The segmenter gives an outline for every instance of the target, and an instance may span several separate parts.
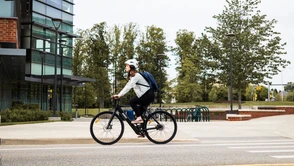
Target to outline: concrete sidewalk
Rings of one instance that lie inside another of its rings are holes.
[[[227,138],[243,138],[245,139],[249,137],[253,138],[262,137],[285,137],[294,139],[294,115],[279,115],[281,116],[276,116],[253,119],[246,121],[222,121],[200,122],[178,122],[178,130],[177,134],[173,140],[173,142],[195,142],[204,141],[210,138],[218,139]],[[0,126],[0,133],[1,145],[18,144],[73,144],[96,143],[91,137],[89,128],[91,119],[89,118],[80,118],[70,122],[56,122],[20,125],[4,126]],[[137,136],[126,123],[124,134],[120,142],[143,142],[150,141],[145,138],[138,139]]]

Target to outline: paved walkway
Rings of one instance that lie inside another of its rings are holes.
[[[253,119],[246,121],[222,121],[200,122],[178,122],[178,131],[176,136],[173,141],[178,142],[184,141],[187,142],[197,142],[212,138],[216,139],[231,138],[245,138],[250,137],[254,138],[261,137],[286,137],[294,139],[294,115],[279,115],[281,116],[276,116]],[[51,144],[58,143],[56,144],[71,143],[95,143],[91,137],[89,127],[91,119],[89,118],[80,118],[70,122],[56,122],[32,124],[5,126],[0,126],[0,137],[2,145],[15,144]],[[121,141],[119,142],[135,142],[148,141],[146,138],[142,139],[138,139],[137,136],[128,125],[125,125],[125,132]]]

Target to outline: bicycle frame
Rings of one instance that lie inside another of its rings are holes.
[[[111,116],[107,126],[107,128],[108,130],[111,125],[112,119],[113,121],[114,114],[117,114],[118,111],[119,114],[118,115],[129,124],[129,125],[137,135],[141,135],[143,133],[139,133],[143,130],[140,130],[136,127],[139,125],[132,124],[130,118],[126,115],[122,109],[122,107],[129,107],[129,105],[119,105],[119,101],[118,99],[116,103],[115,101],[115,108],[114,106],[115,110],[113,112],[112,116]],[[144,124],[139,124],[142,125]]]
[[[158,129],[162,127],[158,121],[153,117],[152,117],[150,113],[148,116],[151,116],[154,121],[158,124],[157,126],[150,128],[142,129],[142,126],[139,128],[138,129],[139,125],[145,125],[143,124],[147,122],[145,122],[140,124],[135,124],[131,123],[131,122],[130,118],[126,115],[122,109],[122,107],[131,107],[128,105],[119,105],[119,100],[117,99],[115,103],[115,110],[113,112],[112,116],[111,116],[109,121],[107,125],[107,128],[108,130],[111,125],[111,123],[115,114],[119,113],[120,118],[122,118],[122,120],[125,120],[137,135],[143,135],[145,134],[141,132],[144,132],[148,130],[151,130]],[[147,112],[147,109],[146,110]]]

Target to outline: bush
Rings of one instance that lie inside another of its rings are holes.
[[[39,110],[40,107],[39,104],[24,104],[24,102],[22,101],[14,101],[13,100],[11,109],[24,109],[35,110]]]
[[[58,111],[57,116],[61,117],[61,120],[66,121],[72,121],[72,114],[67,112],[59,112]]]
[[[18,122],[33,121],[48,120],[49,115],[48,111],[43,111],[35,109],[34,110],[22,109],[12,108],[14,109],[9,109],[5,111],[0,112],[1,116],[2,123],[3,122]]]
[[[9,109],[5,111],[0,111],[1,119],[2,122],[18,122],[35,121],[39,121],[48,120],[48,117],[50,117],[53,115],[53,111],[44,111],[37,109],[27,109],[19,108],[21,109],[14,108],[13,109]],[[67,112],[59,112],[58,110],[57,115],[59,117],[61,117],[61,120],[66,121],[71,121],[72,119],[72,114]],[[35,108],[33,107],[35,106],[31,107],[29,108]]]

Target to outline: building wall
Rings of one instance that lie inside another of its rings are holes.
[[[25,67],[24,71],[27,76],[40,76],[43,67],[43,75],[54,75],[56,48],[57,50],[57,74],[61,74],[61,66],[64,75],[72,75],[72,61],[73,39],[75,36],[73,33],[73,0],[32,0],[8,1],[0,0],[0,48],[17,48],[26,49]],[[43,99],[42,104],[42,110],[50,110],[50,95],[48,91],[52,90],[53,85],[49,83],[44,85],[43,89],[41,88],[40,83],[18,80],[11,84],[11,79],[6,82],[0,79],[0,111],[10,107],[12,102],[19,100],[28,103],[41,104],[41,98]],[[71,86],[63,85],[62,111],[71,111]],[[56,32],[52,20],[54,18],[63,19],[56,35]],[[57,93],[57,98],[60,99],[60,88],[58,84]],[[59,110],[60,101],[58,100],[58,109]],[[61,43],[60,40],[65,40],[66,42]],[[9,65],[10,61],[5,62]],[[1,71],[3,71],[4,69],[2,69],[0,64]]]
[[[14,48],[18,48],[18,44],[17,46],[18,41],[17,36],[18,36],[17,27],[17,18],[0,18],[0,48],[3,47],[10,48],[14,46]]]

